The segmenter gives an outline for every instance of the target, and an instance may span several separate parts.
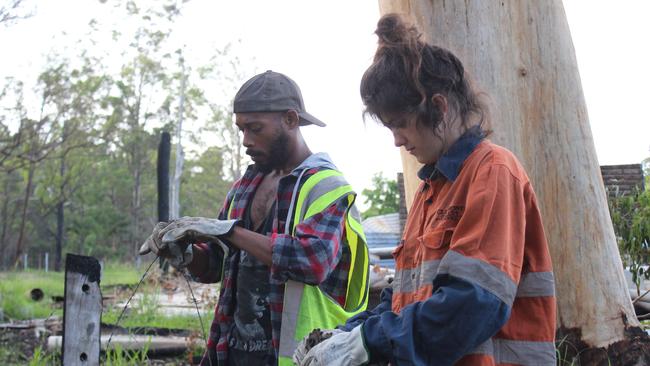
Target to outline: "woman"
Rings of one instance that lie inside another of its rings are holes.
[[[449,51],[423,42],[417,30],[393,13],[380,18],[376,32],[380,41],[373,62],[361,80],[361,95],[368,115],[378,120],[392,132],[396,146],[403,147],[425,166],[417,173],[422,181],[410,210],[400,246],[395,250],[396,274],[392,288],[382,293],[382,303],[376,308],[353,317],[334,335],[311,349],[299,362],[303,365],[356,365],[388,362],[392,365],[555,365],[555,311],[554,282],[549,252],[534,191],[523,168],[511,152],[485,139],[488,133],[486,109],[468,79],[461,62]]]

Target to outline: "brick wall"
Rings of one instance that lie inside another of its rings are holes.
[[[403,232],[407,216],[405,192],[403,173],[399,172],[397,174],[397,182],[399,193],[399,212],[400,228],[400,232]]]
[[[610,197],[618,195],[627,195],[633,191],[636,186],[639,190],[644,190],[644,177],[641,164],[628,164],[626,165],[604,165],[600,167],[604,185]]]

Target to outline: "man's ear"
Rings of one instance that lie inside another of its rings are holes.
[[[285,112],[283,119],[283,121],[289,129],[299,128],[299,120],[300,118],[297,111],[292,109]]]

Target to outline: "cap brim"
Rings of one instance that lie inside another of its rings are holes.
[[[324,127],[327,125],[326,124],[312,115],[306,112],[300,112],[299,114],[300,118],[299,125],[302,126],[313,124],[319,126]]]

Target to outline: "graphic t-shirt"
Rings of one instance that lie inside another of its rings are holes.
[[[236,280],[234,321],[229,336],[229,366],[258,365],[265,364],[268,357],[272,352],[272,331],[268,298],[269,294],[269,267],[258,260],[250,254],[241,250]],[[265,235],[271,232],[275,207],[275,203],[264,221],[255,231]],[[249,212],[247,209],[244,220],[244,227],[248,229],[253,230]]]

